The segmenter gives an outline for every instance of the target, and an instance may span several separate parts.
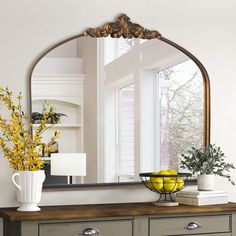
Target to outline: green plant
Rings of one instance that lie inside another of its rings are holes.
[[[44,116],[45,112],[46,113],[48,114],[46,122],[51,124],[55,124],[59,123],[60,120],[62,116],[68,117],[66,116],[68,115],[61,113],[56,113],[54,107],[49,105],[46,100],[42,105],[42,113],[38,112],[33,112],[32,115],[32,122],[35,123],[38,121],[41,121]]]
[[[33,112],[32,115],[32,122],[35,123],[38,121],[41,121],[43,118],[43,114],[38,112]]]
[[[67,117],[68,116],[62,113],[56,113],[54,107],[50,107],[49,110],[48,122],[52,124],[57,124],[60,120],[62,116],[63,116]]]
[[[218,147],[214,144],[213,146],[212,144],[208,146],[210,147],[199,147],[201,148],[190,147],[192,148],[186,152],[188,153],[180,155],[182,158],[180,163],[180,167],[184,169],[186,169],[190,171],[194,174],[213,174],[221,176],[227,178],[231,183],[231,184],[235,185],[234,180],[233,182],[229,174],[231,169],[235,169],[234,165],[231,163],[227,163],[225,159],[225,154],[221,151],[220,147]]]

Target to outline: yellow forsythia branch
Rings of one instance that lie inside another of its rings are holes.
[[[34,135],[31,134],[30,129],[33,125],[28,122],[28,115],[23,112],[21,104],[22,97],[21,92],[17,97],[17,103],[14,103],[13,98],[14,100],[13,93],[8,88],[4,88],[0,86],[0,102],[5,105],[9,113],[9,120],[8,120],[0,115],[0,129],[2,132],[2,136],[0,136],[0,149],[3,151],[4,157],[8,159],[11,167],[15,170],[24,171],[35,171],[43,169],[44,162],[41,158],[42,148],[42,134],[48,129],[53,126],[47,127],[46,122],[49,114],[46,112],[39,127],[35,131]],[[54,136],[51,137],[50,142],[56,140],[59,136],[59,132],[55,132]]]

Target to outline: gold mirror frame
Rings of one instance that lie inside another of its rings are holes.
[[[96,28],[89,28],[81,34],[71,37],[55,45],[48,50],[43,53],[34,63],[30,71],[29,76],[29,88],[30,114],[32,114],[32,103],[31,99],[32,95],[31,85],[32,75],[35,67],[42,58],[51,51],[61,45],[67,42],[80,37],[93,37],[95,38],[112,36],[110,37],[114,38],[121,38],[119,37],[128,38],[153,39],[157,39],[162,41],[174,47],[182,52],[195,62],[199,68],[201,72],[203,80],[204,88],[204,145],[209,147],[210,141],[210,82],[208,74],[205,68],[199,60],[193,55],[188,51],[182,47],[168,39],[162,36],[158,31],[154,30],[149,30],[136,23],[131,22],[130,18],[126,14],[122,14],[117,17],[116,22],[111,22],[107,23],[100,27]],[[110,183],[108,184],[84,184],[83,183],[84,187],[97,186],[101,185],[102,186],[129,185],[135,183]],[[65,186],[58,186],[53,189],[58,189],[65,188]],[[66,186],[66,189],[71,188],[72,186]],[[78,187],[78,185],[73,185],[73,187]]]

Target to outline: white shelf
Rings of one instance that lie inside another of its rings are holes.
[[[49,157],[41,157],[42,160],[47,161],[51,161],[51,158]]]
[[[75,127],[80,128],[81,126],[81,124],[77,123],[71,123],[71,124],[69,123],[67,124],[53,124],[55,125],[51,124],[46,124],[46,127],[49,127],[53,125],[53,128],[72,128],[74,127],[77,128]],[[40,124],[33,124],[33,127],[36,128],[40,126]]]
[[[47,68],[50,70],[45,71],[42,75],[39,70],[37,75],[34,73],[32,83],[32,112],[42,112],[42,105],[43,101],[47,100],[49,102],[50,106],[54,107],[56,112],[62,112],[68,116],[63,118],[62,116],[61,123],[57,124],[45,124],[48,128],[52,126],[52,128],[47,130],[43,135],[42,143],[47,143],[55,131],[60,131],[60,138],[58,139],[58,143],[60,151],[65,153],[74,152],[82,152],[83,148],[84,128],[83,130],[84,122],[84,84],[85,74],[78,74],[82,71],[72,72],[77,74],[68,74],[60,73],[63,71],[56,71],[60,74],[53,74],[50,67]],[[34,133],[41,124],[32,124],[33,131]],[[47,163],[51,163],[49,158],[45,158],[47,159],[42,159]]]

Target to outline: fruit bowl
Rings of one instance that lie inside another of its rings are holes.
[[[192,179],[191,178],[192,174],[186,173],[166,174],[162,174],[162,171],[158,172],[146,173],[140,173],[139,175],[142,182],[148,189],[154,192],[159,193],[159,199],[156,201],[158,202],[162,200],[165,202],[175,202],[174,195],[177,192],[183,189],[186,185],[186,180]]]

